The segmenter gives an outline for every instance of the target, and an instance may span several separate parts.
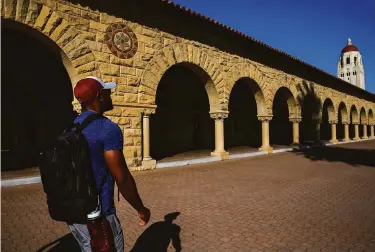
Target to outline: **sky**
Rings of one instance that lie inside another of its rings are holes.
[[[172,1],[218,21],[282,51],[298,58],[327,72],[337,76],[337,66],[341,51],[347,45],[347,40],[350,36],[353,45],[357,46],[362,56],[365,75],[365,89],[375,95],[375,0],[316,0],[312,1],[302,0],[260,0],[256,1],[250,0],[174,0]]]

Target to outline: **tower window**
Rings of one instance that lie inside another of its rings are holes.
[[[350,64],[350,57],[347,57],[346,60],[346,64]]]
[[[356,75],[356,71],[355,72],[354,70],[353,75]]]
[[[340,62],[341,67],[343,67],[343,57],[341,57]]]
[[[354,57],[354,64],[357,65],[357,57]]]

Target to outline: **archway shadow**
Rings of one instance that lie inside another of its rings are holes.
[[[317,123],[320,119],[320,110],[322,106],[322,103],[312,83],[309,84],[307,81],[303,80],[302,83],[297,85],[297,90],[299,94],[297,98],[298,102],[301,106],[302,111],[301,112],[302,117],[302,121],[300,125],[300,132],[301,142],[305,144],[308,142],[314,142],[319,145],[319,140],[317,143],[317,135],[320,130],[319,129]]]
[[[335,146],[321,146],[308,149],[302,149],[292,151],[298,155],[303,155],[304,157],[314,161],[322,160],[330,162],[343,162],[353,166],[366,166],[370,167],[375,168],[375,149],[357,149],[347,148]]]
[[[80,252],[81,250],[77,242],[74,237],[71,233],[68,234],[44,246],[37,250],[37,252],[68,252],[66,251],[73,252]]]
[[[180,233],[181,229],[179,225],[173,223],[173,219],[174,221],[181,212],[173,212],[175,213],[170,213],[164,216],[164,221],[161,221],[154,223],[143,232],[137,240],[134,246],[130,252],[167,252],[170,241],[177,252],[181,251],[181,246]]]

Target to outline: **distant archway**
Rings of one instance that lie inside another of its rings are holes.
[[[322,118],[320,128],[320,136],[321,140],[329,141],[332,137],[331,126],[330,121],[335,120],[335,111],[333,103],[331,99],[327,98],[326,98],[323,104],[322,114]]]
[[[259,107],[264,105],[259,103],[264,103],[264,97],[257,83],[252,78],[244,77],[236,81],[231,91],[229,101],[229,115],[225,122],[225,142],[226,148],[243,146],[247,146],[256,148],[261,146],[261,124],[257,117],[259,113]]]
[[[355,136],[355,123],[359,123],[358,111],[355,105],[352,105],[350,111],[350,123],[351,121],[349,133],[350,138],[354,138]]]
[[[213,83],[203,69],[196,65],[189,63],[180,63],[172,66],[166,71],[157,86],[156,99],[156,113],[150,117],[150,147],[151,157],[157,160],[173,156],[191,151],[207,150],[214,151],[214,120],[210,118],[209,112],[210,108],[207,86]]]
[[[344,102],[341,102],[339,105],[338,112],[338,116],[337,133],[337,138],[340,139],[344,139],[345,135],[344,123],[348,123],[349,121],[347,108]]]
[[[320,100],[315,96],[309,93],[302,97],[302,120],[300,128],[300,142],[303,143],[308,144],[316,141],[317,137],[316,137],[319,132],[317,130],[317,125],[319,117],[320,105]]]
[[[366,125],[368,122],[365,109],[364,108],[363,106],[360,111],[360,123],[359,132],[359,136],[362,137],[364,136],[364,126],[362,125]]]
[[[286,87],[282,87],[277,90],[274,98],[272,111],[273,117],[270,123],[270,141],[271,145],[273,144],[288,145],[293,142],[293,131],[292,122],[290,121],[290,117],[297,117],[297,104],[295,99],[291,91]]]

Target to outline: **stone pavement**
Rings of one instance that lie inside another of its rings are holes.
[[[125,231],[126,251],[130,250],[138,239],[137,246],[156,240],[162,247],[164,241],[172,239],[177,247],[181,245],[183,251],[328,251],[375,251],[375,140],[344,145],[325,147],[319,150],[310,150],[305,152],[285,153],[248,159],[232,160],[180,168],[168,168],[134,173],[137,184],[146,204],[152,211],[151,223],[144,227],[137,226],[139,221],[135,211],[131,209],[123,198],[117,204],[119,218]],[[73,251],[68,245],[75,245],[65,224],[52,221],[48,215],[44,194],[40,184],[35,184],[8,188],[2,188],[2,224],[1,231],[2,251],[36,251],[46,245],[62,237],[50,251]],[[180,213],[172,223],[164,221],[164,215],[176,212]],[[170,243],[168,251],[176,251]]]

